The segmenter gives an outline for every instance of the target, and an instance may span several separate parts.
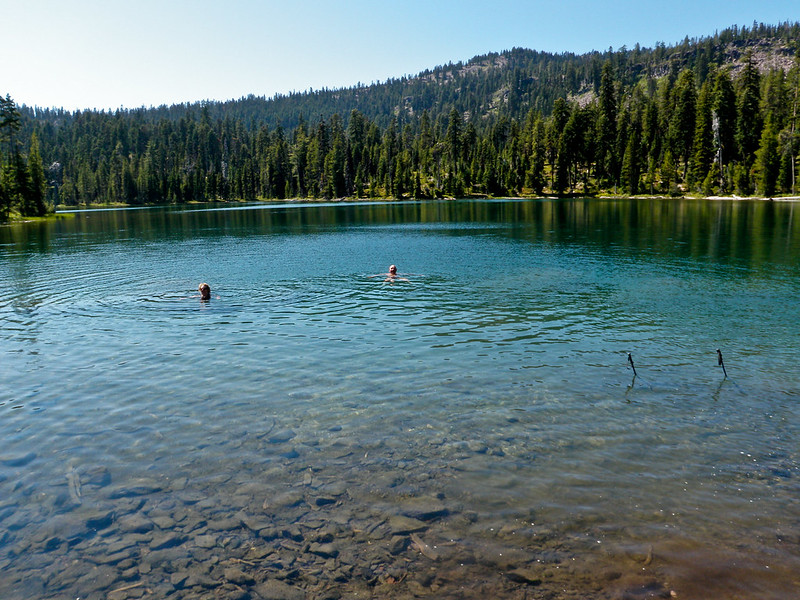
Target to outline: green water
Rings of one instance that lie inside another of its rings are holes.
[[[800,526],[798,323],[800,315],[800,215],[794,203],[572,200],[568,201],[467,201],[251,205],[78,212],[73,219],[0,228],[0,593],[4,598],[101,597],[114,594],[201,597],[212,589],[165,582],[182,570],[202,570],[222,586],[221,566],[233,560],[252,569],[252,580],[212,592],[220,598],[237,586],[258,599],[261,581],[278,579],[313,597],[367,593],[375,596],[516,597],[525,592],[556,598],[654,597],[673,590],[680,598],[788,598],[798,585]],[[415,535],[437,549],[435,558],[420,552],[406,532],[396,530],[397,517],[419,517],[422,505],[426,527]],[[317,521],[327,524],[340,553],[331,559],[309,551]],[[179,535],[163,565],[142,569],[158,535]],[[266,518],[278,533],[269,539],[240,523]],[[386,282],[381,275],[391,263],[410,281]],[[195,292],[200,280],[211,283],[212,300],[202,303]],[[244,550],[260,547],[281,560],[255,559]],[[152,523],[143,533],[125,527],[134,518]],[[288,491],[303,498],[299,504],[278,502]],[[519,570],[536,574],[537,582],[520,581]],[[76,565],[77,575],[63,573],[65,563]],[[716,363],[721,349],[728,377]],[[214,548],[197,546],[213,534]]]

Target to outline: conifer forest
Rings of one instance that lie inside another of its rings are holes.
[[[518,48],[379,83],[236,100],[133,109],[70,111],[16,105],[9,93],[0,100],[0,221],[12,211],[39,216],[55,205],[183,203],[192,201],[279,199],[496,197],[554,195],[792,195],[797,193],[800,91],[800,23],[755,24],[751,27],[732,27],[712,36],[648,48],[623,48],[581,55],[544,53]]]

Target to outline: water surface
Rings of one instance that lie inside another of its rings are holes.
[[[0,228],[0,589],[3,598],[274,597],[299,593],[308,597],[439,597],[648,598],[790,598],[800,582],[800,515],[797,323],[800,319],[800,218],[793,203],[572,200],[568,201],[468,201],[250,205],[77,212],[73,219]],[[379,275],[393,262],[408,282],[387,282]],[[212,284],[212,301],[201,302],[195,290],[201,280]],[[716,348],[723,352],[728,378],[717,364]]]

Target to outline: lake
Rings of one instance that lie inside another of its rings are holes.
[[[77,211],[72,217],[0,228],[0,598],[20,598],[553,598],[793,598],[800,584],[800,346],[800,205],[789,202],[580,199],[366,203],[287,203]],[[203,280],[211,285],[212,299],[201,302],[196,288]],[[390,263],[406,281],[385,279]]]

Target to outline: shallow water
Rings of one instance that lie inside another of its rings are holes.
[[[78,212],[73,219],[0,228],[0,582],[2,598],[277,597],[436,597],[649,598],[790,598],[800,586],[800,433],[797,325],[800,318],[800,215],[791,203],[570,200],[219,206]],[[392,263],[411,281],[389,283],[376,276]],[[213,298],[204,304],[194,292],[199,281],[211,283]],[[722,349],[728,378],[717,364],[716,348]]]

